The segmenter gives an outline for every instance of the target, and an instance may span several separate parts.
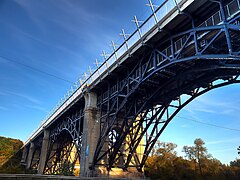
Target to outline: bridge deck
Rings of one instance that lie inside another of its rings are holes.
[[[29,144],[30,140],[34,139],[38,136],[43,133],[44,127],[49,127],[53,123],[73,106],[75,105],[75,103],[84,98],[83,95],[85,91],[96,88],[102,86],[103,79],[106,80],[110,77],[113,72],[121,71],[121,66],[128,66],[129,64],[133,64],[133,62],[127,60],[133,55],[141,54],[142,49],[144,49],[146,45],[156,44],[160,39],[166,39],[166,33],[162,33],[159,29],[168,29],[173,33],[177,33],[183,31],[189,27],[189,23],[185,21],[190,18],[179,13],[179,10],[183,11],[187,10],[189,14],[193,14],[199,19],[198,26],[202,27],[207,25],[209,19],[206,20],[206,17],[209,17],[209,13],[211,15],[210,19],[212,19],[215,14],[211,14],[217,5],[206,0],[197,1],[195,0],[178,0],[179,6],[175,5],[173,0],[166,0],[155,12],[158,19],[158,24],[156,24],[156,20],[152,14],[139,28],[141,31],[141,35],[139,35],[139,31],[137,30],[108,58],[106,60],[101,66],[97,69],[76,89],[72,89],[65,101],[59,103],[52,113],[47,119],[43,121],[39,128],[35,131],[25,143],[25,145]],[[168,52],[168,47],[166,47],[165,51]],[[179,38],[179,43],[181,40]]]
[[[142,37],[139,36],[138,29],[108,58],[107,58],[105,62],[88,77],[83,84],[81,84],[76,90],[71,89],[71,92],[68,92],[68,98],[64,102],[60,102],[54,109],[50,115],[47,119],[42,121],[41,125],[39,126],[25,143],[26,145],[32,140],[36,137],[43,132],[43,128],[50,125],[63,114],[69,109],[78,101],[83,98],[83,93],[88,89],[94,88],[96,86],[105,78],[122,64],[133,54],[140,49],[159,32],[159,26],[161,29],[172,23],[173,20],[179,16],[179,11],[175,4],[175,0],[166,0],[156,11],[156,15],[159,20],[157,26],[153,13],[140,27]],[[193,3],[194,0],[177,0],[178,4],[182,12],[186,8]],[[116,55],[117,53],[117,59]]]

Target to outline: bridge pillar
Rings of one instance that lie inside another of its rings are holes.
[[[31,166],[31,162],[32,162],[33,155],[35,148],[35,146],[33,142],[30,143],[30,148],[28,153],[26,167],[28,170]]]
[[[22,155],[21,164],[25,166],[26,166],[27,156],[27,152],[28,150],[26,146],[24,146],[22,150]]]
[[[97,110],[97,94],[96,94],[92,92],[90,93],[86,93],[84,97],[85,98],[85,102],[84,117],[82,146],[81,152],[80,163],[80,176],[89,176],[90,174],[90,170],[89,168],[92,164],[93,159],[97,142],[99,137],[100,129],[99,114]]]
[[[39,163],[38,170],[38,174],[43,174],[44,169],[46,162],[48,148],[49,140],[49,135],[50,131],[46,129],[44,130],[44,134],[41,150]]]

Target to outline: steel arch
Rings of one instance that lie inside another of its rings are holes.
[[[101,164],[100,160],[105,159],[105,165],[109,171],[113,167],[120,167],[126,170],[132,165],[141,171],[146,158],[153,146],[156,139],[148,140],[148,146],[144,154],[143,160],[139,160],[135,151],[137,146],[143,133],[138,134],[134,131],[140,131],[142,125],[149,112],[159,105],[159,109],[154,114],[149,122],[153,122],[153,119],[160,118],[166,114],[168,119],[159,122],[155,121],[155,125],[159,123],[165,124],[163,130],[174,116],[169,116],[169,107],[179,109],[173,112],[177,112],[185,106],[180,105],[176,106],[171,105],[172,100],[179,98],[183,94],[195,94],[196,89],[208,87],[205,91],[200,91],[203,93],[208,91],[215,86],[211,85],[215,80],[222,79],[231,79],[235,76],[238,77],[240,66],[240,48],[238,44],[240,43],[240,36],[239,15],[235,15],[229,19],[224,18],[221,10],[215,14],[219,14],[219,22],[208,26],[201,25],[171,36],[168,40],[159,44],[155,44],[153,49],[146,49],[146,54],[141,58],[139,62],[128,75],[128,76],[115,84],[106,91],[102,93],[98,100],[98,105],[101,112],[101,132],[95,153],[92,169],[94,170],[95,166]],[[129,154],[123,155],[121,148],[128,135],[130,137]],[[116,128],[120,129],[120,133],[116,135],[114,140],[109,140],[109,134],[113,134]],[[155,93],[151,90],[147,93],[145,86],[156,88],[160,86],[159,90]],[[136,119],[139,115],[143,117],[136,126]],[[144,97],[139,97],[140,91],[146,91]],[[163,99],[158,98],[158,102],[153,102],[157,96],[152,94],[156,94]],[[133,156],[136,161],[134,165],[130,164]],[[123,164],[116,164],[121,160],[125,160]],[[237,82],[236,78],[235,80],[228,82],[230,83]],[[146,133],[148,128],[142,131]],[[124,112],[124,117],[121,116]],[[107,147],[107,150],[103,149]]]
[[[76,154],[74,159],[73,160],[72,165],[74,166],[77,161],[81,162],[80,161],[80,157],[82,144],[82,139],[83,121],[84,115],[83,110],[80,110],[69,116],[65,118],[52,129],[51,128],[50,135],[49,144],[48,148],[47,159],[45,163],[44,172],[46,174],[53,174],[60,173],[60,168],[59,163],[63,164],[64,163],[68,163],[68,161],[71,155],[71,151],[76,147]],[[66,135],[62,135],[64,134],[64,131]]]

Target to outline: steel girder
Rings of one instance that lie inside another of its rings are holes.
[[[128,167],[135,166],[140,172],[146,160],[156,141],[168,124],[179,111],[187,104],[200,95],[210,90],[226,85],[239,82],[238,77],[240,70],[240,44],[239,10],[228,17],[221,13],[225,13],[221,5],[221,9],[203,23],[186,31],[170,36],[168,40],[161,42],[146,50],[144,55],[140,58],[137,64],[127,76],[108,88],[98,99],[98,106],[101,112],[100,123],[101,121],[101,131],[94,157],[92,169],[97,165],[103,165],[109,170],[113,167],[120,167],[126,170]],[[137,148],[140,144],[144,138],[144,152],[139,156],[137,152]],[[216,20],[209,25],[209,19]],[[185,101],[182,102],[182,95],[185,95]],[[224,79],[224,82],[219,81]]]
[[[49,147],[48,146],[47,160],[45,165],[44,172],[46,174],[60,174],[64,167],[62,166],[67,165],[68,165],[70,169],[68,170],[72,172],[76,162],[80,163],[80,155],[82,144],[82,137],[83,123],[84,113],[82,109],[81,110],[76,112],[70,116],[69,116],[65,118],[54,126],[53,127],[50,132]]]

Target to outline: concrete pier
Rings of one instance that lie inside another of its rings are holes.
[[[44,129],[46,130],[44,130],[44,135],[42,145],[40,158],[39,163],[38,170],[38,174],[43,174],[44,169],[46,161],[47,156],[47,152],[49,141],[49,130]]]
[[[31,163],[32,161],[33,155],[35,148],[35,146],[33,142],[31,142],[30,145],[30,147],[28,155],[26,164],[26,168],[29,169],[31,167]]]
[[[89,176],[90,171],[89,168],[92,164],[94,154],[97,143],[99,136],[100,129],[100,125],[97,108],[97,96],[96,94],[91,92],[92,93],[89,93],[85,94],[84,98],[85,98],[84,120],[83,131],[83,144],[81,152],[80,165],[80,176]]]

